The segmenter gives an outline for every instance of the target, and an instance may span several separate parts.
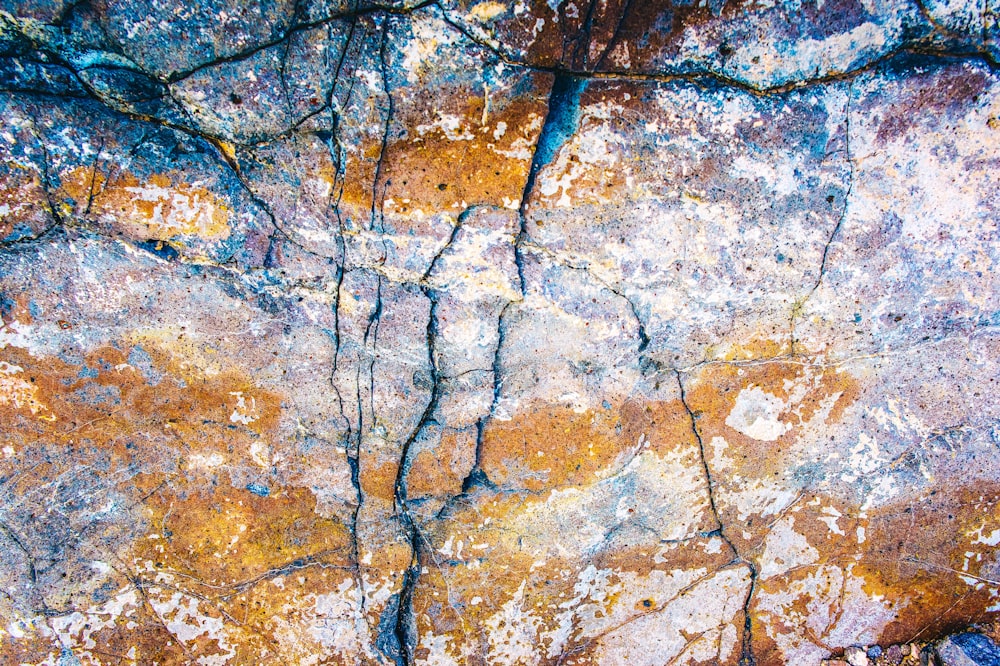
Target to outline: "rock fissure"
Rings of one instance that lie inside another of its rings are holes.
[[[914,657],[949,649],[939,638],[957,626],[986,628],[997,613],[997,412],[989,398],[997,374],[996,233],[996,38],[990,6],[894,0],[892,6],[762,6],[500,3],[198,2],[177,13],[167,3],[22,3],[0,15],[0,249],[0,527],[2,660],[106,662],[111,654],[142,662],[432,664],[807,664],[910,638]]]
[[[740,666],[755,666],[757,662],[754,655],[753,644],[753,626],[751,610],[751,604],[758,577],[758,571],[753,561],[743,556],[727,534],[716,500],[715,481],[709,466],[701,433],[698,426],[697,415],[689,406],[681,372],[674,371],[680,393],[680,400],[690,420],[691,430],[698,445],[699,458],[704,474],[710,510],[718,527],[717,533],[733,554],[733,562],[746,567],[749,573],[750,582],[742,607],[744,621],[742,635],[740,643],[741,647]]]

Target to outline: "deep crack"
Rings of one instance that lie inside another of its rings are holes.
[[[704,443],[697,422],[697,415],[689,405],[681,371],[674,370],[680,394],[680,400],[686,411],[690,420],[692,433],[697,441],[700,461],[706,483],[710,510],[718,527],[717,531],[719,536],[727,545],[733,555],[733,562],[746,566],[750,575],[750,584],[743,605],[744,625],[741,644],[740,666],[754,666],[756,662],[753,650],[753,627],[750,609],[753,593],[756,587],[758,573],[751,559],[743,557],[726,532],[726,528],[718,509],[715,494],[716,484],[707,461]]]

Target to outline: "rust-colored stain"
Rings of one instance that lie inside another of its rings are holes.
[[[407,475],[407,495],[411,498],[430,497],[434,496],[453,497],[461,493],[464,479],[473,465],[476,446],[476,434],[474,429],[460,430],[444,429],[441,433],[440,443],[433,450],[422,450],[415,457],[409,468]]]
[[[0,432],[6,447],[0,462],[7,498],[31,498],[36,490],[73,484],[95,466],[102,471],[98,487],[73,491],[98,493],[118,505],[110,522],[99,512],[81,518],[68,534],[76,546],[51,561],[45,554],[45,541],[63,529],[38,510],[5,520],[5,538],[17,538],[33,556],[14,566],[30,566],[38,586],[26,593],[52,613],[52,628],[70,634],[84,646],[94,644],[95,659],[124,654],[140,663],[186,663],[216,655],[276,664],[281,633],[299,631],[293,621],[316,622],[310,612],[357,589],[349,526],[320,514],[310,489],[276,485],[253,459],[261,442],[275,436],[282,400],[233,368],[210,378],[180,370],[185,363],[161,348],[120,343],[77,355],[35,356],[10,345],[0,352]],[[4,655],[28,660],[60,648],[57,641],[34,633]],[[71,608],[89,601],[92,621],[75,623]],[[234,470],[252,471],[257,483],[235,484]],[[308,633],[297,640],[297,650],[323,650],[310,644]],[[109,570],[100,576],[90,561],[99,559]],[[32,533],[40,519],[52,533]]]
[[[999,410],[991,399],[1000,353],[994,310],[997,104],[996,40],[979,15],[934,2],[908,12],[858,0],[815,2],[684,1],[376,3],[193,3],[64,2],[4,12],[0,154],[0,663],[97,666],[102,664],[502,666],[818,664],[853,647],[915,643],[904,663],[887,652],[871,666],[914,666],[933,641],[974,624],[996,639],[1000,591]]]
[[[676,448],[692,446],[695,442],[688,415],[681,402],[651,403],[624,400],[617,408],[577,411],[569,406],[557,404],[530,405],[509,421],[491,421],[484,431],[481,465],[488,477],[496,483],[536,491],[589,483],[614,467],[615,462],[634,452],[641,436],[647,437],[651,451],[662,453]]]
[[[383,150],[380,142],[371,137],[351,159],[340,200],[342,206],[355,209],[366,220],[373,204],[373,191],[377,193],[374,201],[384,230],[412,234],[433,231],[429,224],[435,214],[446,211],[457,215],[470,204],[501,207],[515,207],[519,204],[530,165],[535,142],[541,130],[545,112],[545,88],[551,84],[551,76],[539,74],[531,78],[538,92],[492,102],[483,124],[485,99],[483,91],[453,90],[444,102],[439,89],[410,101],[414,109],[401,120],[407,123],[407,132],[400,137],[395,133]]]
[[[74,204],[69,211],[85,218],[94,218],[131,238],[143,240],[149,239],[166,241],[191,236],[207,239],[226,239],[229,235],[232,212],[228,206],[209,190],[196,184],[192,184],[179,174],[155,174],[143,179],[127,172],[115,171],[109,176],[93,168],[76,167],[62,176],[60,189]]]
[[[824,424],[832,425],[839,421],[844,410],[856,400],[860,391],[860,384],[850,373],[835,367],[821,366],[814,368],[806,361],[779,358],[772,361],[738,363],[722,362],[706,366],[696,374],[687,391],[686,401],[694,414],[702,441],[708,443],[715,437],[722,437],[737,452],[734,456],[735,473],[750,478],[779,474],[786,469],[786,452],[796,441],[806,426],[822,411]],[[773,441],[756,440],[726,424],[742,390],[756,388],[786,404],[777,417],[788,429]],[[793,396],[795,389],[802,394]]]
[[[732,565],[732,553],[706,539],[671,545],[652,544],[602,550],[583,560],[565,557],[540,557],[527,551],[512,526],[518,515],[538,499],[530,495],[478,494],[475,508],[459,510],[449,516],[447,543],[442,533],[433,533],[420,561],[426,569],[419,580],[414,611],[421,631],[449,637],[464,650],[450,652],[462,663],[485,665],[505,653],[502,641],[491,644],[482,628],[489,627],[503,635],[520,632],[519,620],[527,613],[538,641],[537,664],[598,664],[603,639],[643,617],[656,618],[715,573]],[[664,589],[637,596],[631,586],[636,582],[679,573],[688,571],[691,581],[668,594]],[[601,582],[589,597],[583,581],[596,574]],[[574,608],[576,615],[571,621],[552,609]],[[458,538],[466,537],[461,558],[455,552]],[[733,626],[742,624],[742,614],[734,614]],[[429,656],[426,648],[415,653],[419,659]],[[562,635],[562,644],[553,646],[556,634]]]

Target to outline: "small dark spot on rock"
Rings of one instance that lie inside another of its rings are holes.
[[[235,93],[231,93],[230,96],[230,101],[234,104],[238,105],[242,104],[243,100],[242,100],[241,96]]]

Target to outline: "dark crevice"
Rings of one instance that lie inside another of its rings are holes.
[[[750,584],[743,605],[744,626],[741,642],[741,656],[739,662],[740,666],[754,666],[756,662],[753,651],[753,628],[750,608],[757,581],[757,570],[752,561],[741,554],[728,535],[717,505],[715,490],[716,484],[707,461],[704,443],[697,422],[698,416],[691,408],[688,402],[681,372],[674,370],[680,394],[680,400],[690,419],[692,433],[698,445],[699,457],[706,483],[710,510],[717,525],[716,533],[727,545],[733,555],[733,563],[738,563],[746,566],[750,576]]]
[[[696,68],[686,72],[664,73],[643,73],[620,70],[593,70],[570,68],[558,65],[542,65],[525,62],[506,52],[500,42],[478,35],[460,21],[446,12],[443,19],[468,39],[491,52],[505,64],[538,72],[548,72],[558,76],[566,76],[583,79],[644,82],[691,82],[705,87],[716,86],[739,89],[755,96],[767,97],[784,94],[796,90],[853,79],[901,55],[920,56],[933,59],[978,60],[994,71],[999,67],[990,50],[953,50],[922,46],[919,42],[906,42],[852,69],[827,73],[788,81],[770,86],[759,86],[723,73],[704,68]]]
[[[219,57],[184,70],[176,71],[163,79],[165,83],[177,83],[201,71],[222,64],[244,61],[263,51],[286,42],[297,33],[309,30],[339,21],[356,20],[361,17],[379,14],[399,15],[404,16],[437,4],[437,0],[429,0],[407,8],[396,8],[389,6],[374,5],[352,9],[351,11],[334,13],[316,20],[296,23],[283,32],[280,36],[266,41],[234,54]]]
[[[728,536],[717,507],[715,495],[715,482],[708,466],[704,444],[699,430],[697,426],[697,416],[688,403],[682,377],[680,371],[674,371],[680,393],[680,399],[690,419],[692,432],[697,442],[699,450],[700,462],[706,481],[710,510],[717,525],[718,534],[725,542],[732,552],[735,558],[739,559],[740,555]]]
[[[472,466],[462,481],[460,493],[447,499],[434,516],[434,520],[439,520],[447,516],[456,503],[462,501],[479,489],[498,490],[496,486],[482,467],[482,460],[485,432],[489,422],[494,416],[501,396],[502,386],[501,356],[505,337],[503,323],[506,312],[513,303],[508,301],[504,306],[498,316],[498,337],[494,352],[491,370],[493,376],[492,399],[488,413],[477,420],[475,425],[476,429],[475,447]]]
[[[594,66],[593,70],[603,70],[606,61],[608,57],[618,45],[622,38],[622,29],[635,0],[626,0],[617,20],[616,25],[611,37]]]
[[[645,319],[640,315],[638,307],[622,290],[614,286],[591,271],[589,266],[576,264],[561,257],[549,248],[529,241],[531,248],[547,255],[561,266],[576,271],[580,271],[585,273],[612,294],[626,303],[636,323],[637,328],[636,335],[638,339],[638,345],[637,350],[640,355],[640,363],[644,363],[643,353],[651,342],[647,333]]]
[[[488,413],[476,421],[476,445],[473,465],[463,481],[462,486],[462,495],[467,495],[479,487],[490,489],[495,489],[495,485],[481,466],[485,433],[489,421],[494,418],[500,401],[503,387],[502,366],[502,354],[506,335],[504,324],[507,313],[514,303],[508,301],[501,310],[498,316],[497,327],[497,341],[494,351],[492,366],[493,383],[491,404]],[[446,511],[447,504],[441,511]]]
[[[530,238],[527,229],[527,209],[530,202],[538,175],[543,168],[549,165],[565,142],[575,134],[579,119],[579,109],[580,97],[586,86],[586,80],[570,75],[557,74],[554,79],[548,100],[548,108],[546,117],[536,143],[518,210],[519,214],[520,228],[514,244],[514,255],[522,296],[527,292],[523,264],[522,244]]]
[[[844,134],[844,145],[845,157],[848,168],[847,185],[844,195],[843,205],[835,223],[824,245],[816,279],[806,295],[800,299],[794,304],[790,318],[790,328],[789,351],[790,355],[794,356],[796,352],[797,341],[796,334],[796,321],[801,315],[806,302],[811,298],[821,285],[825,276],[831,248],[838,236],[848,213],[851,193],[854,185],[855,167],[851,151],[850,136],[850,122],[851,104],[853,93],[853,81],[849,81],[847,85],[847,95],[845,105]]]
[[[347,254],[343,219],[340,208],[344,185],[344,165],[338,129],[339,116],[334,112],[332,101],[353,36],[356,23],[355,18],[351,22],[327,97],[326,109],[330,114],[332,132],[324,139],[334,171],[334,183],[330,190],[328,206],[337,226],[336,244],[339,257],[335,270],[334,301],[332,306],[334,321],[333,339],[334,351],[329,381],[336,398],[340,418],[345,427],[343,443],[345,460],[348,466],[352,488],[355,495],[350,517],[351,559],[355,581],[359,591],[359,611],[370,634],[372,629],[367,614],[358,531],[360,514],[364,501],[363,491],[360,480],[360,429],[355,437],[350,420],[345,411],[344,399],[336,378],[339,369],[342,341],[341,302]]]
[[[594,22],[595,9],[601,0],[590,0],[582,26],[575,39],[574,50],[572,56],[572,61],[576,68],[585,69],[589,69],[589,54],[592,41],[592,34]]]
[[[523,218],[532,195],[536,180],[541,170],[551,163],[560,149],[576,132],[579,119],[580,98],[587,85],[587,79],[571,73],[559,72],[555,74],[549,96],[547,114],[540,134],[537,139],[529,171],[523,191],[519,209]]]
[[[364,403],[362,395],[362,357],[359,356],[355,374],[355,394],[357,425],[357,431],[352,438],[348,429],[348,437],[345,443],[345,454],[350,468],[352,484],[355,489],[357,502],[352,512],[352,553],[360,585],[360,612],[370,632],[371,630],[367,614],[367,599],[361,569],[360,546],[358,539],[361,512],[364,505],[364,494],[360,476],[363,435],[365,426]],[[372,428],[375,424],[374,399],[374,368],[377,356],[376,349],[378,330],[382,312],[382,276],[377,274],[376,299],[372,312],[368,319],[362,342],[366,350],[371,340],[370,362],[367,369],[369,377],[368,386],[371,423],[368,427]]]
[[[383,208],[385,197],[389,182],[382,183],[382,195],[380,200],[378,194],[379,185],[383,175],[384,163],[387,151],[394,113],[394,101],[390,91],[387,56],[389,21],[385,20],[382,26],[382,33],[379,50],[379,57],[381,82],[386,99],[386,114],[372,187],[370,230],[384,235],[384,213]],[[383,238],[383,246],[387,249]],[[376,229],[376,220],[379,226]]]
[[[99,162],[105,146],[105,142],[104,137],[102,137],[96,153],[94,159],[89,187],[88,198],[86,207],[84,211],[85,216],[91,213],[92,208],[96,192],[95,189]]]
[[[339,130],[339,115],[334,111],[333,100],[347,54],[353,39],[356,22],[356,17],[351,22],[327,96],[326,108],[329,112],[332,132],[324,139],[334,172],[334,183],[330,190],[328,205],[337,225],[336,245],[340,256],[336,267],[333,311],[334,321],[334,354],[330,376],[330,382],[337,398],[340,416],[346,426],[345,455],[351,471],[351,477],[356,496],[356,505],[352,520],[352,527],[355,567],[359,567],[357,532],[358,513],[363,500],[361,487],[357,451],[351,452],[352,434],[350,420],[345,413],[343,397],[335,380],[335,376],[338,370],[342,339],[340,312],[341,308],[341,293],[344,279],[347,254],[343,219],[340,208],[345,182],[345,165],[342,157],[344,150],[340,142]],[[358,585],[362,584],[359,571]],[[327,36],[332,40],[332,34]],[[349,88],[348,100],[351,92]]]
[[[463,480],[461,487],[461,492],[463,496],[467,496],[477,488],[495,489],[495,484],[490,480],[488,475],[482,467],[482,457],[487,416],[477,419],[476,426],[476,437],[473,464],[470,470]],[[496,386],[494,390],[496,394]]]
[[[383,288],[383,279],[381,273],[376,273],[376,290],[374,307],[367,323],[364,338],[364,343],[367,348],[370,341],[370,361],[367,368],[368,378],[368,390],[369,412],[371,419],[370,428],[374,428],[376,424],[374,394],[374,370],[378,357],[377,347],[378,341],[378,336],[383,310],[382,292]],[[358,389],[359,431],[358,436],[360,449],[360,439],[364,430],[362,422],[363,416],[363,402],[360,395],[360,383]]]
[[[64,227],[65,223],[60,213],[53,197],[53,189],[50,171],[50,157],[45,140],[37,130],[37,119],[32,118],[32,125],[33,132],[38,140],[41,153],[41,184],[46,203],[46,207],[51,217],[53,226]]]
[[[458,217],[447,241],[433,258],[420,281],[420,289],[429,302],[428,319],[425,336],[431,385],[429,399],[417,424],[402,446],[394,485],[394,505],[401,522],[407,533],[411,549],[411,564],[404,576],[395,628],[403,666],[410,664],[419,639],[412,607],[414,590],[419,576],[423,550],[421,543],[423,538],[408,505],[407,476],[411,462],[410,453],[414,444],[428,426],[438,425],[434,415],[440,399],[444,379],[441,373],[437,348],[439,294],[428,283],[439,261],[452,246],[464,224],[474,209],[467,209]]]
[[[278,75],[284,101],[289,120],[294,117],[294,111],[291,97],[289,84],[286,76],[288,59],[290,54],[293,34],[290,30],[286,35],[283,41],[284,45],[279,62]],[[293,4],[293,8],[292,17],[298,16],[300,0],[295,0]]]
[[[810,296],[820,285],[825,275],[830,248],[837,236],[847,215],[851,195],[854,183],[855,168],[852,156],[850,140],[850,124],[851,100],[853,93],[853,82],[848,82],[847,95],[845,106],[845,118],[844,123],[845,139],[845,156],[848,167],[848,181],[841,212],[833,229],[824,247],[816,281],[810,292]]]

